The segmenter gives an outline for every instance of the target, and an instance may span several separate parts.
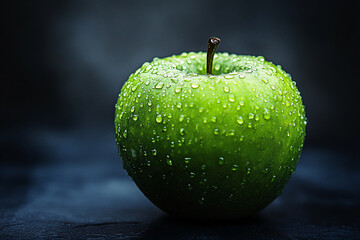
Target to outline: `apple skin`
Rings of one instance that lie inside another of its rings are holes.
[[[162,59],[155,58],[151,63],[146,63],[132,75],[122,88],[116,105],[115,122],[116,141],[125,169],[148,199],[168,214],[181,217],[220,220],[234,219],[254,214],[267,206],[279,195],[294,171],[303,147],[306,123],[305,111],[300,94],[290,76],[278,66],[266,61],[261,57],[246,56],[223,53],[215,54],[213,76],[205,73],[206,53],[187,53]]]

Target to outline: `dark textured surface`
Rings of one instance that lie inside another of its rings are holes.
[[[236,239],[359,239],[360,199],[359,185],[360,187],[359,164],[354,161],[354,156],[347,155],[329,150],[305,148],[297,169],[281,196],[268,207],[257,215],[243,220],[221,223],[212,222],[208,223],[174,219],[161,212],[144,197],[122,169],[120,159],[116,157],[116,152],[112,137],[81,136],[81,133],[70,134],[42,132],[33,137],[32,153],[38,148],[44,149],[43,153],[36,156],[49,161],[45,164],[29,164],[17,165],[9,163],[1,165],[0,172],[0,239]]]

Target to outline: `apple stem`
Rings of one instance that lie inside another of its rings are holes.
[[[208,74],[212,74],[213,72],[213,60],[216,49],[220,42],[220,39],[216,37],[210,37],[208,41],[207,58],[207,67],[206,69]]]

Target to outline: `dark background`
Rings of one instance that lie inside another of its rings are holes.
[[[145,62],[160,57],[192,51],[205,51],[208,36],[217,36],[223,40],[217,51],[240,54],[261,55],[291,73],[302,95],[308,118],[307,133],[303,154],[296,172],[282,195],[255,219],[235,223],[238,235],[285,239],[354,237],[359,235],[359,180],[360,167],[358,154],[359,136],[358,83],[360,79],[360,32],[359,1],[105,1],[26,1],[1,3],[1,61],[0,176],[0,236],[27,238],[100,235],[104,236],[136,238],[167,238],[180,234],[185,239],[196,239],[204,234],[210,239],[227,238],[233,229],[211,227],[195,223],[189,226],[168,218],[148,202],[131,182],[122,168],[114,140],[113,113],[118,94],[127,77]],[[268,223],[275,222],[280,228]]]

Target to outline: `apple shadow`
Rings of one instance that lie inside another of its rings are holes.
[[[167,216],[162,216],[153,221],[149,226],[148,230],[144,232],[143,237],[145,239],[265,239],[279,236],[279,233],[265,219],[258,215],[256,215],[236,220],[228,221],[216,221],[194,220],[173,217],[166,215]]]

